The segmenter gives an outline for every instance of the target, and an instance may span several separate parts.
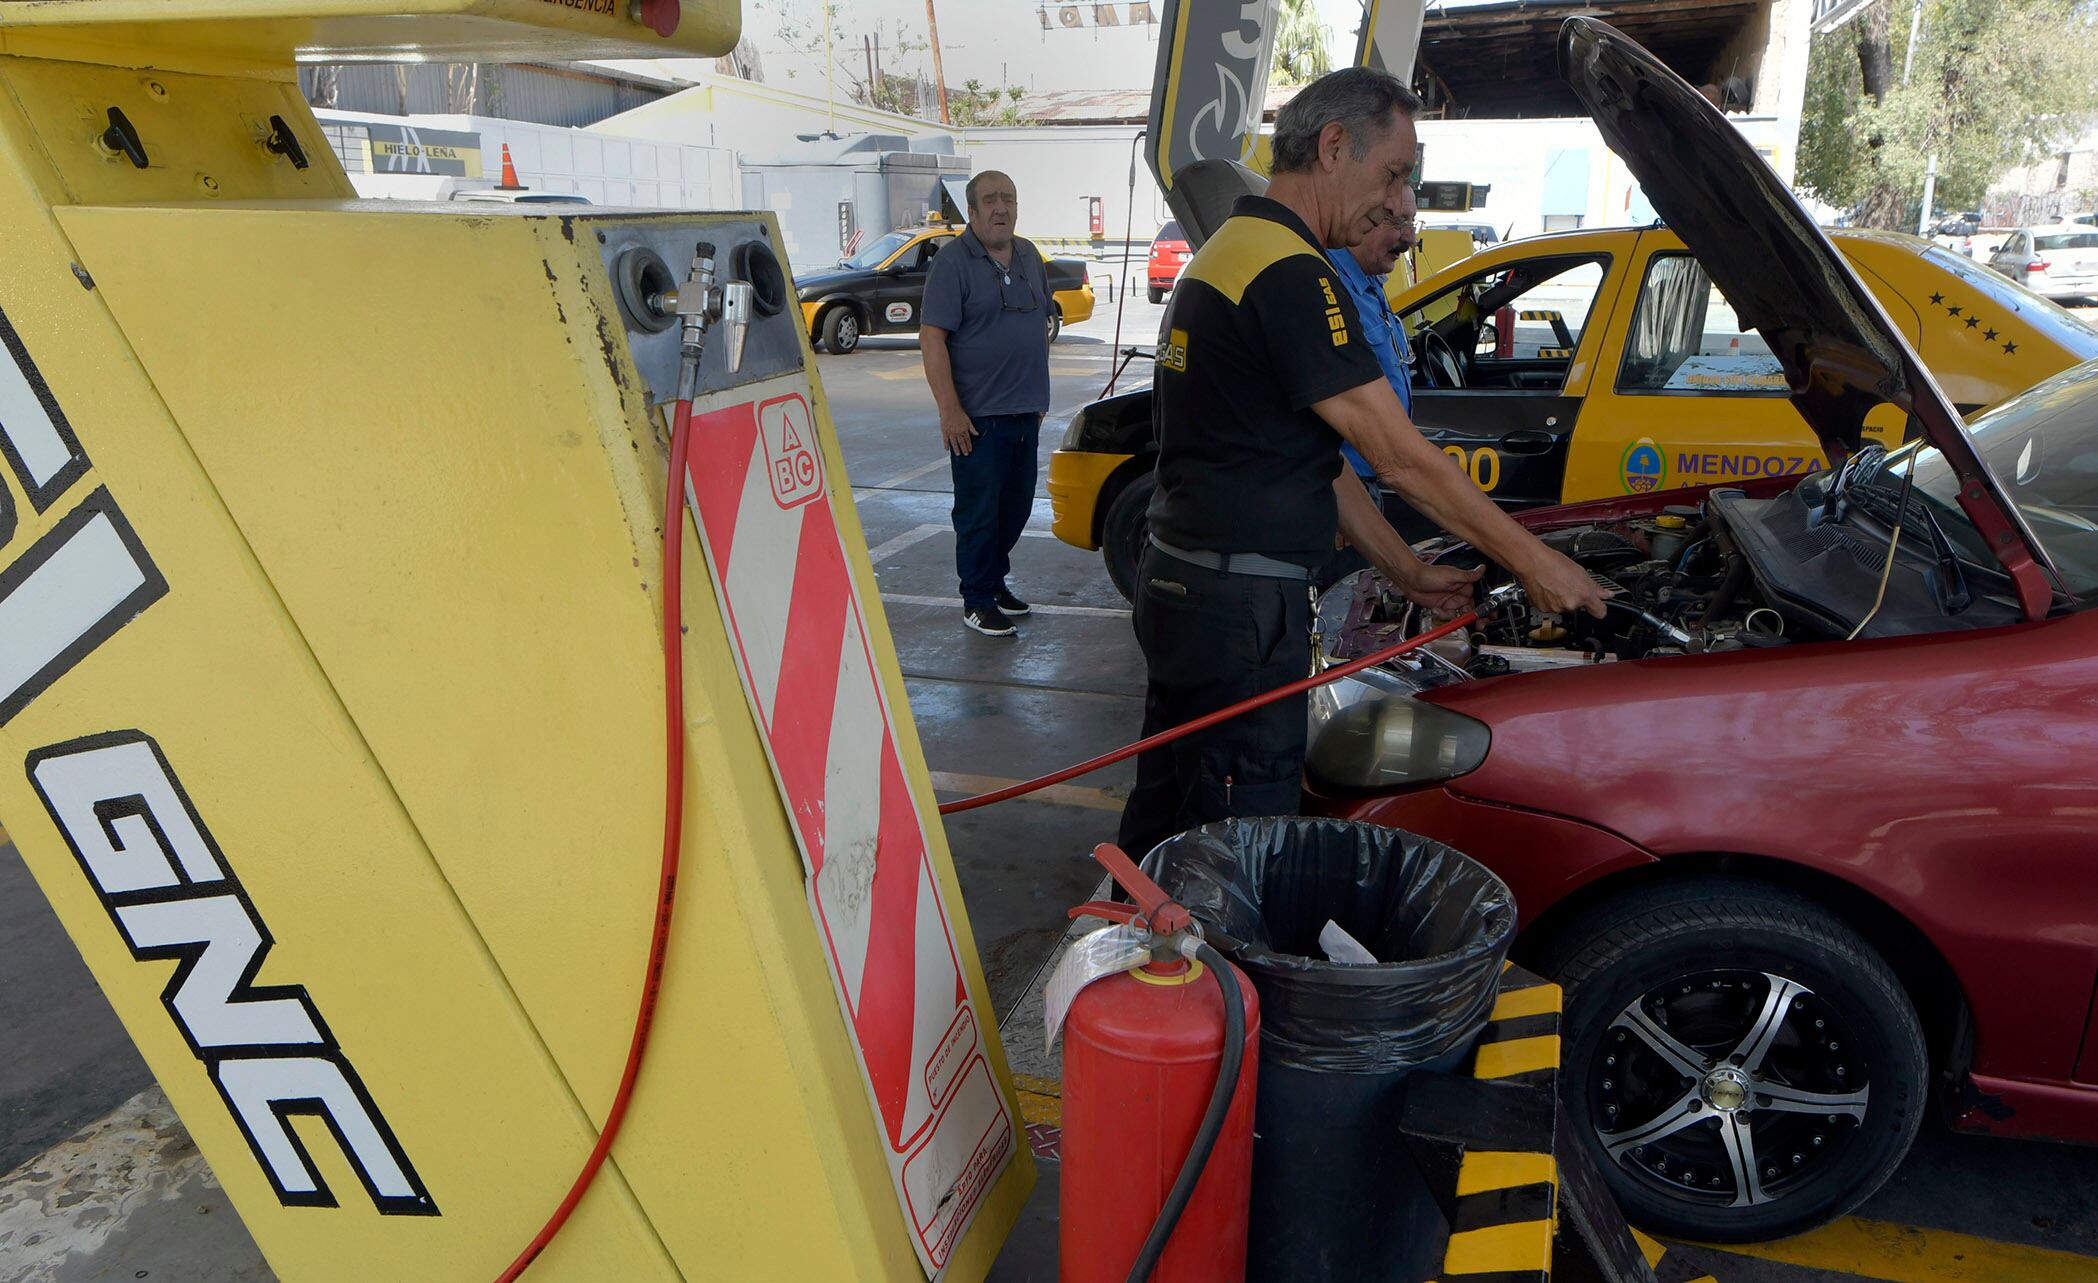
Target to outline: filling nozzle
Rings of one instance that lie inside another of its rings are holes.
[[[749,326],[755,314],[755,291],[751,282],[733,281],[722,287],[721,321],[726,327],[728,346],[726,357],[728,371],[734,372],[740,369]]]
[[[751,283],[738,281],[717,285],[716,248],[711,241],[697,242],[691,271],[681,287],[658,296],[660,303],[680,317],[683,360],[680,382],[680,399],[687,399],[696,388],[697,366],[709,331],[717,322],[726,326],[728,335],[727,368],[732,372],[740,369],[748,328],[755,312],[755,294]],[[688,370],[693,386],[685,386]]]
[[[692,267],[685,282],[669,299],[681,321],[681,346],[690,351],[703,347],[706,331],[711,321],[719,316],[720,304],[715,292],[715,247],[712,242],[702,241],[696,244]]]

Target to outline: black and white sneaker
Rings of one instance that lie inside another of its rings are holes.
[[[1031,606],[1006,589],[1001,589],[994,599],[996,607],[1007,616],[1024,616],[1031,613]]]
[[[996,606],[966,607],[963,614],[964,623],[970,628],[986,636],[1001,637],[1012,636],[1017,633],[1017,628],[1010,618]]]

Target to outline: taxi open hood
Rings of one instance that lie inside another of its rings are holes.
[[[1697,258],[1741,319],[1765,339],[1787,376],[1793,402],[1814,430],[1834,465],[1859,449],[1865,416],[1883,402],[1905,411],[1961,478],[1960,504],[2012,575],[2028,617],[2043,616],[2052,599],[2042,550],[1962,429],[1959,417],[1884,310],[1770,167],[1711,103],[1632,39],[1593,17],[1568,18],[1559,41],[1560,72],[1591,113],[1609,147],[1632,169],[1652,206]]]

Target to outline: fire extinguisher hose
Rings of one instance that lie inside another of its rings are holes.
[[[1225,1020],[1224,1043],[1217,1079],[1201,1123],[1180,1170],[1130,1272],[1126,1283],[1145,1283],[1155,1269],[1189,1201],[1215,1147],[1240,1080],[1246,1033],[1243,999],[1231,965],[1208,943],[1197,943],[1193,957],[1207,968],[1220,987]]]

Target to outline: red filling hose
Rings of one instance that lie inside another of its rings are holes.
[[[598,1139],[565,1197],[539,1232],[498,1279],[497,1283],[513,1283],[536,1259],[569,1218],[602,1167],[626,1115],[651,1030],[660,989],[680,861],[684,786],[684,724],[682,675],[681,568],[686,491],[684,483],[691,412],[689,400],[676,403],[670,447],[663,530],[662,617],[665,702],[665,797],[663,843],[656,913],[640,1003],[622,1076]]]
[[[1261,707],[1326,684],[1418,648],[1476,622],[1479,612],[1475,609],[1433,629],[1402,642],[1237,703],[1059,771],[976,796],[941,804],[937,810],[944,815],[967,811],[1026,795],[1098,770]]]

